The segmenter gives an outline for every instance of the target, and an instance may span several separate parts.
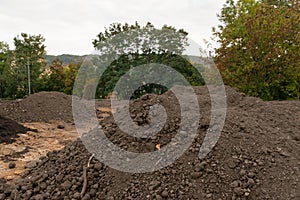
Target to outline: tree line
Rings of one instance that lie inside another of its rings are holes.
[[[40,35],[30,35],[22,32],[20,35],[14,38],[14,50],[11,50],[7,44],[0,41],[0,98],[9,98],[13,99],[25,97],[31,93],[35,93],[41,91],[57,91],[64,92],[68,94],[72,93],[73,84],[79,67],[79,65],[77,64],[70,63],[64,66],[60,60],[54,60],[50,66],[46,66],[46,62],[44,57],[46,53],[44,42],[45,42],[45,38]],[[28,80],[30,77],[30,85]]]
[[[300,99],[300,3],[296,0],[227,0],[218,16],[220,23],[218,27],[213,28],[214,39],[221,45],[214,50],[213,59],[220,71],[225,84],[234,87],[251,96],[259,97],[266,100]],[[94,48],[108,55],[116,53],[122,55],[112,62],[108,68],[103,72],[103,76],[97,84],[96,93],[96,98],[103,98],[110,94],[119,79],[129,70],[139,65],[151,63],[158,63],[170,66],[183,75],[191,85],[204,85],[203,77],[185,58],[182,54],[187,43],[187,31],[166,25],[158,29],[149,22],[144,27],[136,23],[132,25],[117,23],[113,23],[103,31],[99,33],[93,41]],[[100,69],[90,68],[89,80],[80,80],[82,84],[78,91],[73,91],[73,85],[79,69],[82,63],[63,65],[61,61],[55,60],[47,68],[44,58],[45,52],[44,38],[40,35],[30,35],[24,33],[14,38],[14,50],[10,50],[9,46],[3,42],[0,42],[0,98],[22,98],[28,94],[28,69],[30,69],[31,85],[31,92],[48,91],[57,91],[82,96],[85,90],[92,88],[91,84],[97,77],[92,76]],[[161,93],[167,90],[163,85],[147,84],[140,87],[132,96],[137,97],[145,93]],[[210,70],[203,67],[201,72],[206,76],[210,76]],[[123,38],[118,38],[118,36],[128,32],[132,33]],[[166,81],[173,78],[165,76]]]
[[[204,82],[199,72],[194,68],[194,66],[181,56],[187,41],[187,33],[182,29],[178,29],[166,25],[157,30],[150,22],[143,26],[136,23],[132,25],[127,24],[113,23],[103,32],[101,32],[93,42],[94,48],[101,52],[110,55],[116,53],[121,56],[117,58],[107,67],[97,85],[95,98],[105,98],[112,92],[119,79],[129,70],[137,66],[152,63],[160,63],[172,67],[185,77],[191,85],[203,85]],[[86,67],[88,62],[70,63],[65,66],[61,60],[54,60],[48,67],[44,58],[46,53],[44,44],[45,38],[40,35],[30,35],[23,33],[21,35],[14,38],[14,43],[15,49],[11,51],[7,44],[1,42],[0,51],[1,60],[0,71],[0,79],[1,89],[0,98],[22,98],[29,94],[41,91],[56,91],[83,96],[91,87],[91,83],[96,79],[95,75],[101,68],[99,64],[97,68],[91,67]],[[153,93],[160,94],[168,90],[163,84],[168,81],[172,81],[173,77],[165,75],[161,84],[147,84],[143,85],[132,94],[132,98],[136,98],[146,93]],[[89,77],[77,77],[78,70],[82,65]],[[130,34],[125,34],[116,42],[110,43],[106,42],[117,35],[121,35],[131,30]],[[78,82],[82,83],[81,87],[73,89],[73,87],[76,77]],[[122,94],[125,94],[128,88],[123,88]],[[167,39],[172,45],[164,44]],[[154,34],[155,40],[148,40]],[[137,41],[137,37],[145,39]],[[93,66],[98,64],[92,63]],[[29,77],[31,81],[29,85]]]

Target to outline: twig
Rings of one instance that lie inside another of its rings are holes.
[[[84,180],[83,187],[81,193],[81,198],[82,198],[86,190],[87,184],[87,170],[90,166],[90,163],[91,161],[94,156],[94,154],[89,158],[87,166],[83,166],[83,176]]]

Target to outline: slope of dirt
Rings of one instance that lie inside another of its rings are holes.
[[[19,122],[48,122],[51,120],[62,120],[68,122],[72,122],[73,119],[72,114],[72,97],[63,93],[57,92],[39,92],[41,93],[36,93],[29,96],[24,99],[17,100],[13,101],[4,101],[0,103],[0,114],[6,116]]]
[[[18,123],[10,119],[0,116],[0,144],[3,143],[10,143],[14,142],[18,135],[19,134],[27,132],[29,129]]]
[[[14,198],[19,199],[156,199],[218,199],[250,199],[254,200],[267,199],[300,199],[300,101],[264,102],[256,98],[246,96],[228,87],[226,88],[228,105],[226,122],[218,143],[205,159],[199,160],[198,153],[210,121],[210,101],[206,87],[196,87],[195,90],[198,96],[199,104],[202,113],[197,136],[191,147],[173,164],[156,172],[141,174],[133,174],[122,172],[112,169],[93,158],[87,172],[87,187],[83,198],[79,195],[84,184],[83,171],[91,155],[85,148],[80,140],[75,141],[59,151],[51,152],[41,159],[37,166],[24,173],[22,179],[17,180],[15,185],[8,184],[4,179],[0,179],[0,199]],[[156,135],[148,139],[138,139],[127,135],[118,129],[112,117],[105,118],[101,123],[107,137],[115,144],[125,149],[136,152],[146,152],[158,150],[154,147],[159,143],[162,147],[168,143],[178,128],[180,121],[179,109],[174,96],[170,91],[160,96],[148,95],[131,103],[131,116],[138,124],[148,124],[148,108],[159,101],[164,106],[168,114],[168,118],[164,128]],[[90,136],[97,132],[95,130],[83,136]]]

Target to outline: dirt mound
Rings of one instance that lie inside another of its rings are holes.
[[[72,97],[63,93],[57,92],[41,92],[39,93],[35,93],[24,99],[12,101],[7,101],[3,102],[1,106],[2,108],[0,112],[2,112],[1,114],[6,116],[19,122],[47,122],[51,120],[62,120],[70,123],[73,119],[72,114]]]
[[[0,116],[0,143],[11,143],[15,141],[15,137],[16,139],[20,133],[25,133],[31,129],[29,129],[27,128],[10,119]]]
[[[218,143],[205,159],[198,159],[198,153],[210,121],[210,100],[206,87],[195,87],[201,109],[203,113],[199,123],[198,134],[190,148],[175,162],[171,165],[155,172],[142,174],[133,174],[122,172],[112,169],[93,158],[87,172],[87,186],[83,199],[200,199],[296,199],[300,199],[300,130],[300,101],[264,102],[256,98],[248,97],[230,88],[226,88],[228,103],[226,122]],[[83,167],[85,167],[91,155],[80,140],[66,146],[63,150],[49,153],[41,159],[37,166],[26,172],[21,179],[16,181],[15,187],[1,180],[0,188],[0,199],[12,197],[19,199],[81,199],[80,193],[84,184]],[[146,139],[135,138],[124,133],[118,128],[111,116],[102,121],[102,126],[106,135],[110,141],[124,149],[136,152],[148,152],[155,151],[158,143],[162,147],[167,144],[174,135],[180,123],[180,116],[177,101],[170,91],[161,96],[147,95],[131,103],[131,116],[137,124],[145,124],[149,122],[148,113],[151,105],[158,102],[164,106],[168,114],[167,122],[162,130],[156,135]],[[96,130],[83,136],[96,136]]]

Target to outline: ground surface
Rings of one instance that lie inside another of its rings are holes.
[[[76,131],[74,126],[67,124],[63,122],[54,121],[51,123],[25,123],[24,126],[35,131],[28,131],[22,134],[18,134],[18,138],[15,139],[15,141],[9,144],[5,143],[0,143],[0,178],[6,178],[9,182],[21,177],[19,176],[28,168],[35,166],[36,162],[40,157],[45,156],[49,152],[54,150],[58,150],[62,149],[65,145],[77,139],[78,135]],[[10,163],[14,163],[17,165],[11,169],[8,167]],[[58,126],[60,127],[64,126],[64,128],[62,129],[57,128]]]
[[[205,86],[194,88],[197,93],[202,116],[199,123],[198,134],[192,146],[173,164],[156,172],[141,174],[133,174],[116,171],[93,158],[87,172],[87,187],[82,199],[243,199],[296,199],[300,199],[300,101],[282,101],[264,102],[256,98],[248,97],[228,87],[226,88],[228,105],[226,122],[218,143],[205,159],[199,160],[198,153],[210,121],[210,100]],[[0,179],[0,199],[81,199],[81,192],[84,184],[83,167],[87,166],[88,160],[91,156],[80,140],[69,142],[64,138],[66,146],[62,149],[49,152],[25,172],[20,179],[16,179],[14,184],[7,183],[7,179]],[[149,123],[148,114],[149,107],[158,102],[165,107],[168,114],[168,119],[163,129],[156,135],[148,139],[137,139],[119,130],[111,116],[106,117],[101,123],[107,137],[115,144],[127,150],[135,152],[146,152],[157,151],[156,145],[160,144],[162,148],[167,144],[176,133],[180,122],[180,114],[176,99],[172,93],[168,92],[161,96],[149,95],[131,103],[132,118],[139,124],[145,124]],[[59,93],[51,93],[56,104],[47,97],[47,93],[33,95],[27,98],[36,99],[29,104],[26,110],[21,112],[18,108],[26,108],[27,99],[19,102],[0,102],[1,114],[19,122],[62,120],[66,122],[72,122],[70,111],[71,109],[70,97]],[[26,133],[35,135],[41,133],[41,141],[48,140],[48,136],[42,134],[41,127],[31,126],[39,131]],[[60,138],[57,126],[49,131]],[[28,113],[32,106],[37,104],[41,106],[33,108],[35,112],[34,116]],[[52,104],[49,108],[42,104]],[[100,115],[101,109],[97,109]]]

